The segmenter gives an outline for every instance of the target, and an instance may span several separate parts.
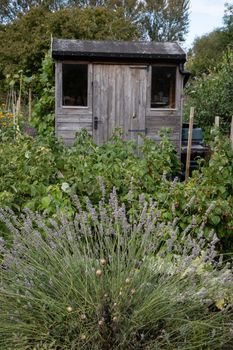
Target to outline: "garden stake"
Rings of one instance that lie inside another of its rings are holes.
[[[231,135],[230,133],[231,147],[233,151],[233,117],[232,115],[231,128]]]
[[[219,128],[220,124],[220,118],[221,117],[217,116],[215,118],[215,127],[218,128]]]
[[[186,160],[186,164],[185,181],[189,180],[188,179],[190,170],[190,163],[191,153],[192,143],[192,139],[193,123],[195,107],[191,107],[190,112],[189,126],[188,141],[187,156]]]

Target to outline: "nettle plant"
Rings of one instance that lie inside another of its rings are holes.
[[[228,265],[222,265],[222,257],[217,257],[215,246],[218,240],[213,233],[208,241],[204,236],[201,227],[197,238],[193,239],[186,230],[180,236],[176,227],[176,221],[165,224],[160,222],[161,213],[154,200],[145,201],[144,195],[140,195],[138,209],[133,210],[127,217],[124,203],[120,205],[114,189],[107,202],[103,188],[103,198],[95,208],[87,198],[84,210],[77,197],[72,198],[77,208],[72,219],[59,212],[54,220],[26,209],[19,219],[10,209],[0,209],[0,219],[12,234],[12,242],[1,239],[0,300],[1,317],[0,322],[0,349],[67,349],[106,350],[198,349],[223,349],[225,343],[228,350],[232,340],[232,304],[233,286],[232,271]]]

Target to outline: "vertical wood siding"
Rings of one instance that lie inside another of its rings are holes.
[[[159,141],[158,131],[163,127],[171,128],[172,132],[171,139],[176,146],[178,151],[180,151],[181,141],[181,125],[183,78],[180,74],[177,66],[176,99],[176,109],[150,109],[151,83],[151,67],[146,65],[106,64],[88,64],[88,107],[62,107],[62,62],[56,62],[56,135],[63,138],[68,145],[72,144],[76,133],[85,127],[93,137],[97,143],[101,144],[107,141],[116,127],[120,127],[128,134],[127,138],[134,138],[139,143],[138,134],[127,130],[147,130],[147,135]],[[94,117],[98,117],[98,130],[93,130],[93,121]]]

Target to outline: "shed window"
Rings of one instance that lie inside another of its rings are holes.
[[[175,109],[175,99],[176,71],[176,67],[170,67],[152,66],[151,92],[151,108],[170,108]]]
[[[62,69],[62,74],[63,78],[62,83],[62,89],[63,93],[62,100],[63,106],[87,106],[87,98],[88,76],[88,68],[87,64],[63,64]]]

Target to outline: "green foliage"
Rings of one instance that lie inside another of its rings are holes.
[[[130,216],[138,207],[138,196],[143,193],[146,199],[152,196],[157,202],[161,223],[176,221],[178,229],[182,231],[187,226],[197,235],[198,226],[204,221],[203,231],[207,237],[213,228],[221,239],[218,250],[229,253],[232,249],[231,239],[233,224],[233,182],[233,154],[228,141],[221,142],[221,138],[215,136],[210,160],[203,164],[202,168],[192,176],[188,182],[171,181],[173,176],[179,171],[177,158],[174,149],[165,134],[160,145],[145,137],[143,145],[139,151],[132,141],[123,141],[119,131],[105,144],[101,146],[96,145],[84,129],[77,137],[75,146],[67,149],[53,137],[38,137],[34,139],[19,134],[16,139],[9,139],[0,144],[0,207],[9,206],[16,212],[20,213],[26,207],[42,212],[49,216],[54,216],[57,207],[64,212],[71,214],[75,211],[71,197],[78,194],[82,206],[86,206],[86,196],[90,199],[95,206],[103,196],[109,197],[114,186],[121,202],[126,204],[129,199],[132,206],[126,208]]]
[[[38,77],[34,79],[37,81],[37,91],[39,98],[34,105],[33,110],[32,119],[31,121],[33,126],[35,126],[37,130],[40,135],[48,136],[49,135],[53,136],[54,132],[55,117],[54,113],[55,107],[55,93],[54,70],[54,65],[51,57],[48,53],[43,60],[41,70]]]
[[[146,1],[127,0],[123,1],[107,0],[82,0],[78,1],[48,0],[44,1],[36,0],[19,0],[15,1],[5,0],[0,6],[0,48],[1,52],[0,61],[0,77],[10,73],[14,73],[21,69],[29,75],[37,73],[44,55],[48,51],[51,40],[51,34],[56,38],[103,40],[131,40],[140,39],[166,41],[183,40],[187,30],[189,20],[188,16],[189,0],[162,0],[155,2],[150,0]]]
[[[70,200],[67,207],[67,200],[63,197],[63,193],[57,183],[57,170],[56,163],[58,154],[61,149],[59,145],[56,141],[43,139],[42,143],[40,138],[33,140],[26,136],[22,136],[8,143],[0,143],[0,157],[1,161],[0,170],[1,177],[0,184],[0,200],[1,206],[7,205],[11,207],[16,211],[20,211],[25,207],[49,212],[50,213],[55,210],[56,206],[69,209],[70,205]],[[48,195],[50,199],[49,204],[47,199]],[[50,207],[48,210],[48,203]]]
[[[38,7],[31,9],[26,15],[21,16],[11,23],[4,25],[0,31],[0,47],[1,51],[0,62],[0,69],[2,69],[4,74],[13,73],[21,69],[31,75],[37,72],[41,65],[42,60],[45,54],[49,49],[51,41],[51,34],[55,37],[78,39],[93,39],[130,40],[138,38],[137,28],[130,20],[124,17],[124,12],[122,8],[118,8],[114,10],[102,7],[98,8],[69,8],[58,11],[49,11],[43,7]]]
[[[24,214],[24,218],[19,222],[9,210],[0,210],[0,220],[6,223],[15,238],[10,247],[1,239],[0,246],[3,261],[0,267],[1,288],[0,293],[1,314],[0,323],[0,346],[2,350],[15,349],[112,350],[149,350],[221,349],[223,345],[230,346],[232,319],[232,272],[227,266],[223,267],[220,262],[215,267],[211,264],[215,251],[214,244],[216,237],[209,241],[205,239],[193,240],[188,236],[179,241],[172,225],[161,225],[156,214],[156,204],[151,199],[149,209],[148,203],[140,199],[140,206],[137,217],[127,218],[124,205],[119,205],[114,191],[108,203],[101,201],[97,210],[88,201],[88,209],[83,211],[79,205],[74,219],[70,219],[58,212],[56,216],[60,219],[46,222],[45,218],[27,210]],[[165,241],[164,232],[168,233]]]
[[[191,71],[192,75],[195,77],[200,76],[204,73],[207,74],[211,72],[222,58],[223,54],[226,50],[229,43],[228,37],[224,31],[220,29],[216,29],[210,33],[197,38],[195,40],[192,48],[188,55],[187,69]]]
[[[69,8],[58,11],[54,13],[50,16],[50,24],[49,22],[50,30],[54,37],[58,37],[70,39],[105,40],[132,40],[140,37],[136,27],[129,19],[124,17],[124,8],[118,7],[114,10],[103,7],[92,8],[91,6],[84,9],[74,8]]]
[[[227,28],[229,36],[233,39],[233,5],[229,3],[226,3],[225,6],[225,11],[223,19],[224,21],[224,26]]]
[[[122,201],[127,196],[132,182],[136,197],[140,192],[150,193],[155,192],[165,171],[171,176],[176,170],[177,164],[172,161],[176,159],[173,147],[164,136],[160,146],[146,138],[140,156],[135,155],[136,150],[135,145],[130,141],[123,141],[119,134],[113,136],[108,143],[100,147],[95,145],[85,130],[78,135],[75,147],[69,149],[65,148],[53,138],[39,138],[33,139],[24,136],[0,145],[0,202],[2,206],[7,205],[19,211],[26,207],[52,214],[58,206],[67,211],[73,210],[69,194],[76,194],[80,196],[82,202],[86,202],[83,197],[88,196],[96,204],[101,197],[101,191],[98,178],[101,176],[105,184],[107,196],[111,191],[114,185]]]
[[[233,210],[233,152],[231,148],[229,140],[223,137],[214,131],[212,136],[213,140],[211,144],[211,156],[209,161],[202,162],[202,166],[199,171],[195,172],[187,183],[178,183],[173,186],[170,183],[164,184],[160,188],[159,194],[156,197],[159,202],[158,206],[163,208],[162,220],[166,219],[171,221],[177,219],[177,224],[182,230],[189,225],[189,229],[191,229],[197,234],[199,225],[203,222],[202,227],[204,233],[207,237],[209,233],[213,228],[220,238],[219,249],[224,252],[232,252],[233,245],[232,244],[233,218],[232,214]]]
[[[123,141],[119,131],[112,136],[112,138],[104,145],[99,147],[94,144],[90,136],[86,133],[79,135],[75,147],[69,150],[67,160],[64,166],[63,175],[76,194],[83,196],[87,196],[94,202],[99,201],[98,184],[98,177],[102,177],[104,183],[108,194],[114,186],[122,199],[126,196],[132,183],[136,198],[140,192],[149,193],[154,193],[159,185],[164,172],[171,176],[178,170],[178,162],[175,153],[174,148],[168,140],[167,136],[164,135],[162,142],[157,144],[148,138],[144,138],[144,143],[140,151],[140,156],[135,155],[137,151],[133,141]],[[80,136],[82,144],[80,146]]]
[[[223,125],[229,128],[231,117],[233,114],[233,106],[232,102],[233,98],[233,54],[230,50],[224,54],[223,58],[216,68],[211,71],[208,75],[204,75],[192,81],[187,88],[186,92],[187,96],[184,114],[188,119],[188,114],[191,106],[195,106],[196,110],[195,115],[195,119],[198,124],[203,127],[211,126],[213,125],[215,116],[220,116]]]
[[[172,0],[161,0],[157,1],[149,0],[145,0],[144,3],[143,14],[143,18],[142,22],[145,27],[146,31],[145,36],[154,41],[183,41],[186,33],[187,34],[189,22],[189,10],[190,0],[180,0],[176,1]]]
[[[50,43],[50,35],[48,25],[48,19],[49,13],[47,13],[45,9],[39,7],[31,10],[27,15],[21,16],[11,23],[4,25],[3,31],[0,31],[0,42],[1,52],[0,65],[3,69],[4,74],[14,73],[21,69],[24,71],[29,71],[30,76],[41,66],[41,62],[44,55],[48,50]]]
[[[16,128],[14,115],[12,113],[6,112],[4,108],[0,107],[0,138],[1,142],[6,141],[10,138],[12,138],[12,140],[15,136],[15,126]]]

